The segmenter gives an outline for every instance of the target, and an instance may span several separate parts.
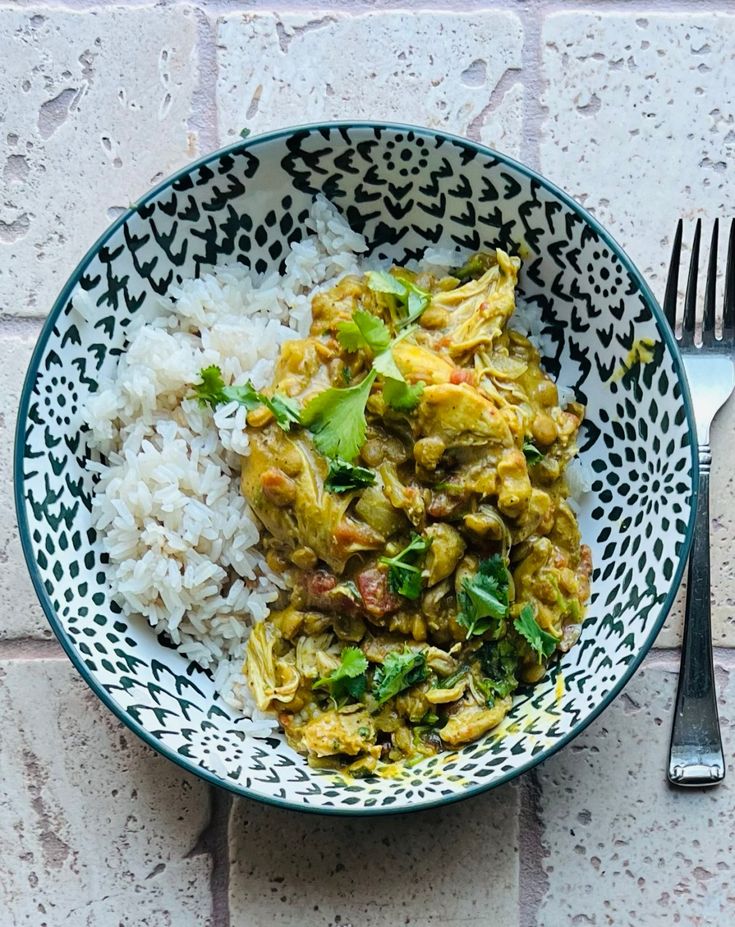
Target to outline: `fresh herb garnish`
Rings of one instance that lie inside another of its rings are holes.
[[[414,385],[408,384],[404,380],[386,379],[383,383],[382,392],[386,403],[396,411],[409,412],[416,408],[420,401],[424,390],[424,383],[420,382]]]
[[[535,618],[535,608],[528,602],[522,608],[514,623],[515,630],[526,640],[537,655],[539,663],[545,658],[549,658],[556,650],[558,643],[557,638],[540,627]]]
[[[373,693],[379,705],[408,688],[424,680],[427,674],[425,653],[421,651],[412,651],[406,646],[403,652],[393,651],[387,655],[382,665],[378,667],[375,673],[373,683]]]
[[[358,384],[345,388],[329,388],[318,394],[307,403],[301,414],[301,421],[312,433],[315,446],[321,453],[330,458],[341,458],[348,462],[354,461],[364,443],[366,430],[365,407],[373,384],[377,375],[372,369]]]
[[[355,466],[340,458],[329,460],[329,472],[324,484],[328,491],[336,493],[345,493],[374,484],[376,478],[374,472],[364,467]]]
[[[497,554],[479,564],[477,573],[470,577],[464,578],[459,596],[460,611],[456,621],[467,630],[467,639],[476,636],[480,636],[492,630],[495,637],[500,636],[504,629],[503,619],[507,616],[509,607],[508,592],[508,572],[503,558]]]
[[[523,444],[522,449],[528,464],[532,466],[538,463],[544,459],[544,454],[530,441],[526,440]]]
[[[491,267],[497,263],[497,259],[494,252],[478,252],[470,257],[461,267],[452,270],[452,275],[462,281],[479,278]]]
[[[410,281],[400,279],[385,271],[373,271],[366,274],[369,289],[374,292],[395,296],[401,308],[405,314],[395,321],[396,327],[401,328],[417,320],[430,303],[431,299],[431,294],[423,290]]]
[[[287,432],[292,426],[301,424],[300,412],[296,403],[287,397],[276,394],[270,397],[258,392],[250,381],[240,386],[226,386],[219,367],[214,364],[199,371],[201,382],[193,385],[194,395],[202,405],[210,405],[213,409],[218,405],[236,401],[250,411],[262,405],[268,408],[274,416],[276,423]]]
[[[340,704],[352,699],[357,700],[365,693],[367,685],[366,673],[368,666],[368,662],[364,654],[356,647],[347,647],[342,651],[340,665],[328,675],[317,680],[313,684],[312,689],[326,688],[335,703]]]
[[[391,337],[389,329],[381,319],[371,313],[357,308],[353,313],[351,321],[339,323],[337,327],[338,331],[337,338],[341,346],[349,352],[354,352],[362,348],[367,348],[377,355],[387,349],[390,345]]]
[[[496,698],[505,698],[517,688],[518,682],[516,675],[518,664],[518,657],[511,641],[506,638],[497,642],[485,642],[478,652],[484,678],[480,680],[479,685],[481,690],[485,696],[488,707],[493,707]]]
[[[419,535],[414,533],[411,538],[410,543],[394,557],[381,557],[380,562],[388,566],[388,581],[391,591],[413,600],[419,599],[422,589],[422,581],[420,563],[431,545],[431,540],[424,539]]]

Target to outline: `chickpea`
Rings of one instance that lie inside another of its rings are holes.
[[[543,405],[548,407],[557,405],[558,401],[558,394],[556,385],[551,380],[543,379],[536,385],[535,392],[536,399]]]
[[[291,560],[298,568],[306,570],[313,569],[317,563],[317,556],[311,548],[307,547],[300,547],[293,551],[291,555]]]
[[[440,306],[429,306],[422,315],[419,323],[423,328],[433,330],[445,328],[449,320],[449,314],[447,310]]]
[[[439,436],[430,436],[419,439],[415,444],[413,451],[415,460],[422,466],[430,470],[435,470],[446,448],[445,444]]]
[[[552,418],[546,413],[538,413],[535,417],[532,424],[532,432],[535,440],[540,444],[544,446],[548,446],[554,443],[558,436],[558,430],[556,425]]]

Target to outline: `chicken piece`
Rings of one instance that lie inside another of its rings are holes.
[[[426,586],[431,587],[451,575],[464,554],[466,545],[460,533],[450,525],[443,523],[428,525],[424,533],[425,537],[432,542],[426,556],[425,567],[428,574]]]
[[[324,345],[314,338],[285,341],[281,347],[274,375],[274,385],[277,391],[292,397],[315,393],[330,386],[329,371],[325,364]]]
[[[336,331],[337,325],[341,322],[350,320],[355,309],[362,308],[373,309],[375,302],[374,294],[369,289],[363,279],[351,275],[345,277],[327,291],[317,294],[312,301],[312,314],[313,320],[311,334],[319,334],[329,331]]]
[[[512,539],[514,544],[518,544],[527,539],[553,517],[553,504],[550,495],[542,490],[533,488],[530,495],[527,509],[512,532]]]
[[[473,280],[453,290],[443,293],[434,294],[431,304],[451,309],[449,325],[443,330],[444,340],[450,340],[450,352],[453,357],[470,353],[481,346],[491,347],[502,334],[506,323],[515,308],[515,289],[520,260],[509,256],[499,249],[496,253],[498,263],[490,268],[477,280]]]
[[[457,448],[497,444],[510,447],[512,440],[507,422],[494,405],[474,388],[466,384],[447,384],[428,386],[423,392],[417,411],[417,435],[439,437],[447,448]]]
[[[515,447],[505,451],[498,463],[497,470],[500,481],[498,496],[498,507],[504,514],[513,518],[521,516],[527,508],[531,494],[531,485],[524,453]]]
[[[310,754],[321,757],[343,754],[353,756],[368,750],[375,740],[375,728],[372,720],[366,709],[361,706],[351,706],[341,709],[331,709],[316,716],[306,723],[300,730],[301,739]]]
[[[481,707],[472,700],[467,703],[460,703],[458,710],[451,714],[446,724],[439,732],[442,741],[450,746],[457,746],[477,739],[500,723],[512,706],[511,696],[497,700],[492,708]]]
[[[395,509],[403,511],[413,525],[418,528],[422,527],[425,516],[425,505],[421,491],[417,487],[405,484],[399,477],[394,464],[385,461],[378,469],[382,482],[384,495]]]
[[[242,462],[241,490],[264,526],[283,548],[290,552],[305,546],[338,573],[342,572],[349,557],[359,551],[381,548],[383,537],[371,527],[346,516],[351,500],[349,494],[330,493],[323,488],[328,469],[326,460],[316,453],[309,439],[302,434],[288,435],[279,428],[273,425],[250,434],[250,453]],[[283,502],[284,494],[292,499],[287,506]],[[283,471],[284,477],[274,475],[276,470]]]
[[[452,382],[452,378],[457,372],[456,366],[432,350],[406,341],[401,341],[392,348],[393,357],[397,365],[407,382],[412,383],[422,382],[428,385],[448,383]]]
[[[282,705],[291,702],[296,694],[300,683],[300,674],[294,663],[276,656],[276,650],[281,639],[274,624],[265,621],[258,624],[252,629],[247,645],[245,662],[243,672],[247,678],[258,708],[264,711],[272,707],[275,701]]]

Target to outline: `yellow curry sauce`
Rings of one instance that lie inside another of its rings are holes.
[[[442,278],[401,269],[347,278],[314,299],[310,337],[283,345],[268,395],[274,402],[254,408],[248,415],[250,454],[242,460],[242,490],[263,526],[262,541],[270,567],[284,578],[288,589],[268,618],[252,629],[244,669],[260,710],[275,710],[290,744],[314,765],[339,766],[364,775],[387,763],[429,755],[468,743],[499,724],[511,706],[515,688],[541,680],[550,659],[576,642],[589,593],[590,552],[581,542],[564,478],[584,411],[577,402],[560,407],[557,390],[528,339],[506,326],[513,312],[519,260],[500,251],[476,256],[452,276]],[[296,411],[285,425],[272,411],[278,396]]]

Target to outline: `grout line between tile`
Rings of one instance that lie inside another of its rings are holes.
[[[642,666],[665,668],[677,670],[680,662],[680,647],[658,648],[650,650]],[[712,651],[715,664],[727,669],[735,667],[735,648],[715,646]]]
[[[537,927],[539,909],[549,886],[549,881],[544,868],[544,860],[549,855],[544,843],[544,830],[541,812],[541,801],[542,789],[536,768],[519,778],[519,927]]]
[[[47,639],[25,638],[0,639],[0,660],[9,661],[65,659],[65,653],[55,638]]]
[[[38,317],[12,316],[4,314],[0,316],[0,337],[13,335],[37,337],[41,330],[46,318]]]
[[[535,169],[539,169],[540,155],[540,137],[546,111],[540,100],[546,87],[543,77],[541,43],[542,15],[538,4],[530,3],[522,9],[517,10],[523,26],[522,77],[524,90],[523,105],[523,123],[520,160]]]
[[[217,82],[218,72],[216,33],[216,24],[207,14],[207,10],[197,7],[195,13],[197,24],[197,62],[198,80],[192,96],[190,116],[188,122],[189,130],[197,134],[197,148],[200,154],[216,149],[219,143],[218,138]]]

